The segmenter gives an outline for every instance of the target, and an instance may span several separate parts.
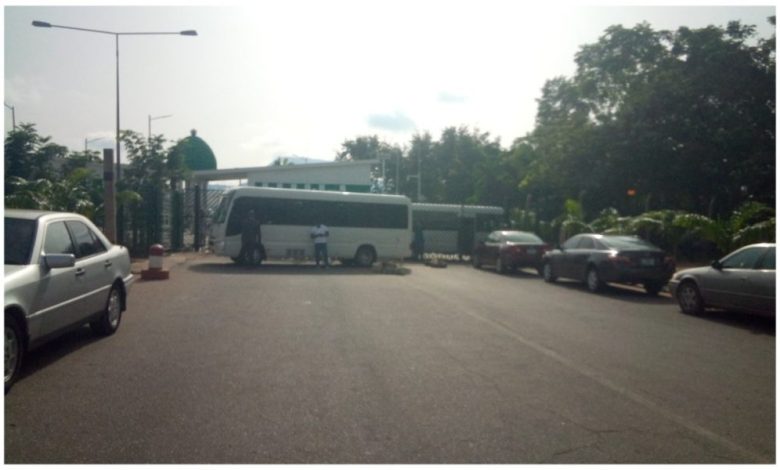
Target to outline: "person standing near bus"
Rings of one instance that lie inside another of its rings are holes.
[[[238,257],[242,264],[255,264],[255,253],[258,249],[260,245],[260,224],[258,219],[256,218],[254,210],[250,210],[242,223],[242,245],[240,253]],[[262,260],[262,254],[259,255]]]
[[[417,261],[424,261],[424,244],[424,236],[422,228],[419,224],[415,224],[413,235],[413,240],[412,244],[413,252],[413,258]]]
[[[323,260],[323,268],[327,268],[329,266],[328,257],[327,244],[329,233],[327,225],[320,223],[311,229],[311,237],[314,243],[315,261],[318,267],[320,263],[321,256]]]

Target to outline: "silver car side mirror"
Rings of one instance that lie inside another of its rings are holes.
[[[724,268],[719,260],[715,260],[711,262],[711,267],[717,270],[721,270]]]
[[[43,257],[45,265],[50,269],[63,268],[67,268],[75,266],[75,256],[72,254],[48,254]]]

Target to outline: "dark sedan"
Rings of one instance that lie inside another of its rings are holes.
[[[546,282],[553,282],[559,277],[584,281],[591,292],[596,292],[602,289],[605,283],[610,282],[633,284],[642,284],[649,295],[656,295],[666,285],[675,270],[675,263],[664,251],[648,242],[634,236],[615,236],[592,234],[580,234],[572,237],[556,249],[544,254],[542,274]]]
[[[475,268],[479,268],[483,265],[494,266],[499,273],[505,273],[509,270],[514,271],[523,267],[534,267],[541,275],[541,263],[543,254],[549,250],[549,246],[533,233],[518,231],[509,231],[503,230],[491,232],[484,241],[477,244],[472,257],[472,263]]]

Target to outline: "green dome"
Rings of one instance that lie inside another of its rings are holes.
[[[177,145],[178,149],[183,155],[185,164],[189,169],[194,171],[201,170],[213,170],[217,168],[216,159],[213,152],[207,143],[202,139],[196,135],[196,130],[192,130],[190,136],[180,141]]]

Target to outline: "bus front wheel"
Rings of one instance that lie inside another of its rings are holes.
[[[362,246],[357,250],[354,261],[356,265],[360,267],[370,267],[376,259],[376,255],[373,247],[369,246]]]

